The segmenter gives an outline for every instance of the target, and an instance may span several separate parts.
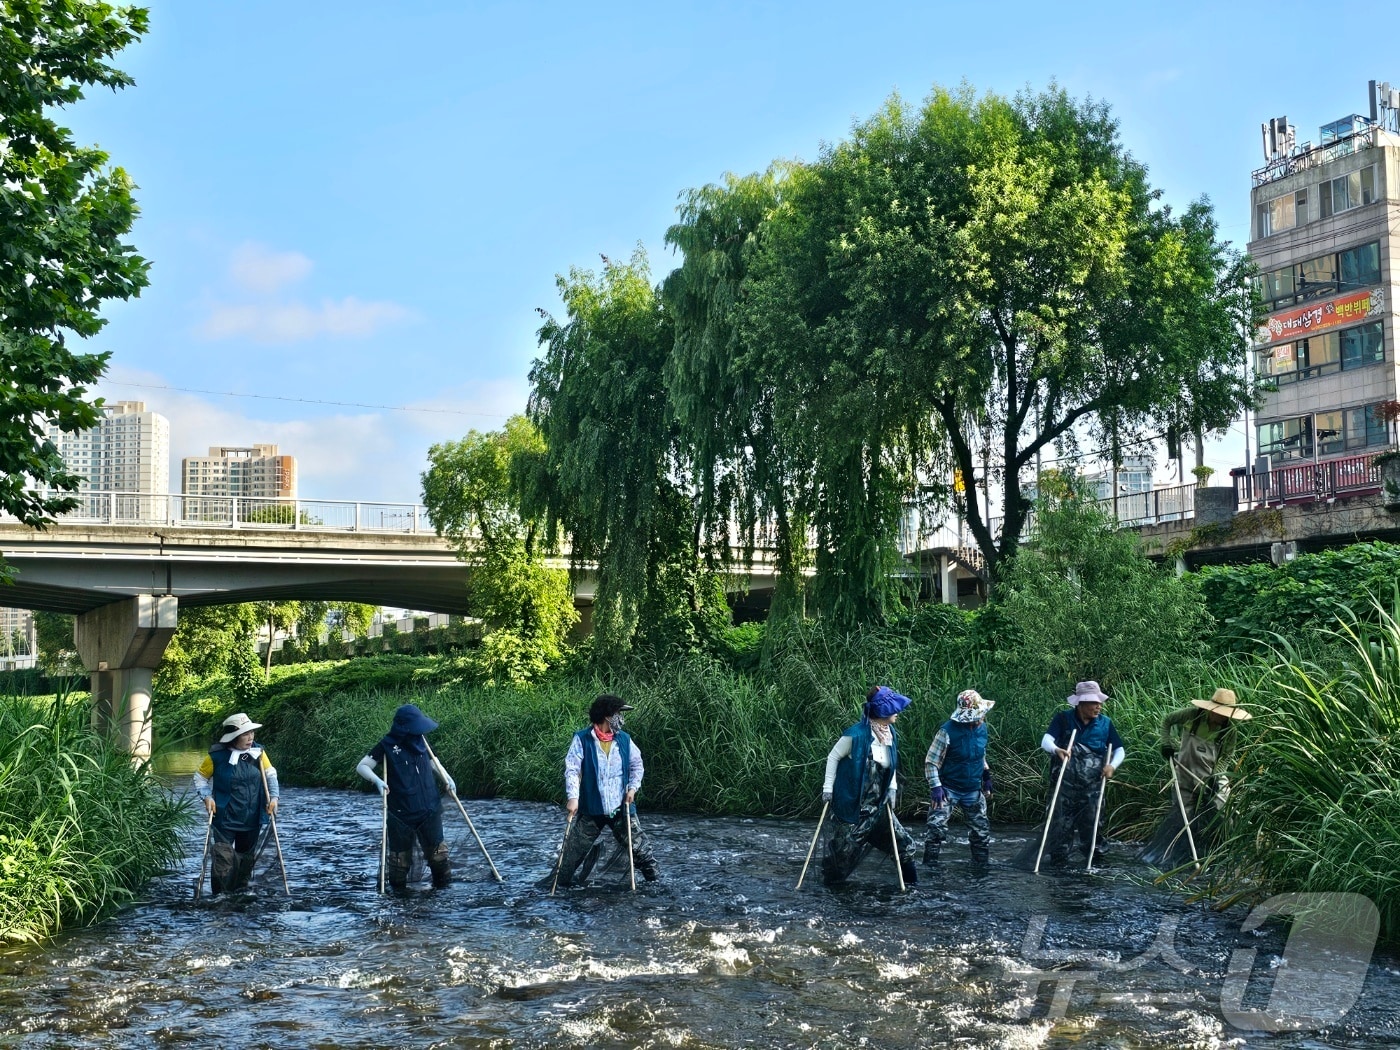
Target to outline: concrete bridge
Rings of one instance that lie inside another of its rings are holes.
[[[152,677],[176,628],[179,608],[269,600],[334,600],[398,606],[432,612],[465,614],[469,570],[448,542],[434,534],[423,507],[417,505],[95,493],[45,531],[0,520],[0,555],[14,572],[14,585],[0,590],[0,605],[75,614],[75,646],[91,678],[94,709],[134,754],[145,757],[150,749],[149,707]],[[770,591],[775,582],[772,568],[761,563],[735,581],[736,590]],[[597,585],[592,571],[575,577],[575,599],[586,625]],[[568,566],[563,557],[552,560],[558,568]]]

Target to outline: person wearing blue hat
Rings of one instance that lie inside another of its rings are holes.
[[[387,844],[386,873],[389,884],[399,892],[406,888],[416,841],[431,871],[433,884],[438,889],[451,884],[451,869],[443,831],[443,805],[437,782],[439,776],[450,794],[456,792],[455,783],[431,753],[424,735],[438,728],[438,723],[423,713],[416,705],[406,704],[396,710],[390,730],[357,765],[356,772],[380,791],[387,801]],[[383,778],[375,773],[376,764],[383,765]]]
[[[986,757],[988,734],[985,719],[995,702],[986,700],[974,689],[965,689],[958,695],[954,712],[936,733],[925,760],[925,774],[931,789],[931,806],[923,861],[930,868],[938,863],[941,847],[947,838],[947,827],[954,805],[961,810],[968,826],[970,848],[974,864],[987,865],[989,858],[990,829],[986,799],[993,793],[993,783]]]
[[[828,885],[845,881],[872,847],[897,857],[907,886],[917,882],[913,838],[892,815],[897,791],[897,738],[894,721],[911,700],[886,686],[871,688],[863,708],[864,717],[841,736],[828,754],[822,798],[831,805],[833,830],[824,847],[822,866],[823,881]]]

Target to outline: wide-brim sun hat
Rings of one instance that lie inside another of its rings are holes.
[[[1192,705],[1207,711],[1222,715],[1233,720],[1248,720],[1253,717],[1249,712],[1239,705],[1234,691],[1227,688],[1217,688],[1210,700],[1190,700]]]
[[[874,718],[889,718],[900,712],[911,703],[910,699],[886,686],[879,686],[871,695],[864,706],[864,711],[867,717]]]
[[[245,733],[262,728],[262,724],[251,721],[246,713],[241,712],[232,715],[225,719],[221,726],[220,743],[229,743]]]
[[[1092,702],[1102,704],[1110,698],[1100,689],[1098,682],[1090,680],[1077,683],[1073,694],[1067,697],[1067,703],[1075,707],[1081,702]]]
[[[439,723],[424,714],[416,705],[408,704],[399,707],[395,712],[391,732],[398,735],[410,736],[426,734],[438,728]]]
[[[973,723],[983,720],[988,712],[995,706],[995,701],[986,700],[975,689],[966,689],[957,696],[957,706],[949,720],[956,723]]]

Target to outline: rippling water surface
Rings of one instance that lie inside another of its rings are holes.
[[[449,889],[382,898],[376,891],[380,809],[373,795],[295,788],[284,790],[279,826],[292,895],[284,895],[273,856],[255,892],[226,899],[192,899],[204,832],[193,833],[186,867],[152,884],[147,901],[102,924],[43,945],[0,952],[0,1043],[28,1047],[237,1046],[258,1047],[1180,1047],[1375,1048],[1400,1046],[1400,980],[1394,959],[1374,958],[1354,1007],[1321,1028],[1270,1033],[1234,1028],[1221,1015],[1222,978],[1237,947],[1258,951],[1243,1007],[1262,1009],[1281,970],[1314,960],[1279,959],[1287,929],[1242,934],[1243,911],[1219,914],[1144,884],[1148,873],[1123,858],[1103,873],[1037,876],[998,866],[976,878],[955,835],[943,876],[901,894],[889,859],[873,854],[841,890],[825,890],[814,870],[800,894],[793,892],[813,827],[798,822],[642,815],[663,867],[663,881],[628,892],[625,862],[585,889],[549,894],[534,884],[548,875],[565,821],[555,807],[503,801],[471,803],[469,809],[505,882],[493,881],[459,816],[449,815],[459,880]],[[993,858],[1007,858],[1026,839],[1024,829],[998,829]]]

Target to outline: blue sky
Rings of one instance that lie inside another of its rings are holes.
[[[275,442],[298,459],[304,498],[416,500],[429,444],[497,426],[524,406],[540,308],[556,311],[555,274],[645,245],[657,280],[676,263],[661,242],[680,191],[786,158],[811,159],[894,92],[920,100],[934,83],[1009,94],[1056,80],[1073,94],[1109,101],[1125,141],[1171,204],[1209,195],[1227,238],[1246,241],[1250,172],[1262,164],[1259,123],[1285,113],[1313,141],[1319,124],[1367,108],[1367,79],[1400,80],[1400,59],[1384,33],[1326,18],[1316,3],[1220,4],[677,3],[625,5],[156,0],[149,37],[118,57],[138,85],[119,94],[98,91],[63,116],[82,142],[97,142],[138,182],[142,214],[131,239],[152,263],[151,286],[138,300],[108,308],[109,325],[94,346],[114,352],[103,396],[143,401],[172,420],[172,465],[213,445]],[[1242,461],[1242,428],[1208,457],[1219,468]]]

